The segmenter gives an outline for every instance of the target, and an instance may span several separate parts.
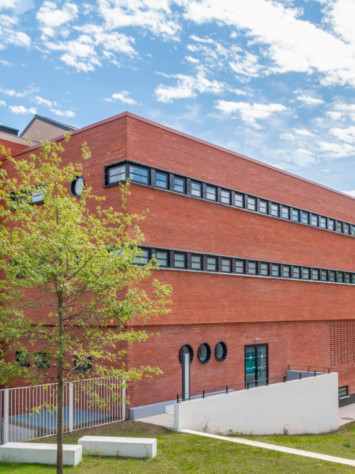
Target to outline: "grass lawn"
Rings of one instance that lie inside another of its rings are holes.
[[[129,473],[165,473],[174,472],[207,473],[320,473],[340,472],[345,473],[355,472],[355,468],[256,448],[191,435],[174,433],[161,427],[133,421],[128,421],[76,432],[65,436],[65,443],[76,443],[79,438],[87,434],[98,435],[119,436],[154,437],[158,438],[158,454],[156,458],[147,460],[138,460],[122,458],[84,457],[82,463],[74,468],[65,468],[65,472],[79,474],[100,474],[124,472]],[[355,444],[355,423],[344,427],[337,433],[321,436],[312,436],[260,437],[256,439],[291,446],[350,458],[355,456],[352,448]],[[54,473],[55,467],[36,465],[0,463],[0,473],[22,474],[33,473],[37,474]],[[40,442],[55,442],[54,438],[46,438]]]
[[[241,437],[258,441],[311,451],[350,459],[355,459],[355,422],[353,422],[342,426],[338,431],[322,435],[304,435],[272,436],[241,436]]]

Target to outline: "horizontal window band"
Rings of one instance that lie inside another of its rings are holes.
[[[218,185],[201,181],[187,176],[181,175],[128,160],[117,162],[104,166],[104,187],[109,187],[117,185],[127,179],[134,183],[178,194],[237,209],[246,211],[273,218],[351,237],[355,237],[355,225],[335,218],[326,216],[307,210],[243,192],[222,187]]]
[[[232,256],[218,255],[164,248],[150,247],[146,246],[141,248],[142,253],[136,260],[137,264],[146,264],[150,259],[154,257],[159,265],[159,269],[176,270],[192,272],[214,273],[226,275],[244,276],[261,278],[266,278],[297,281],[306,281],[320,283],[330,283],[350,285],[355,285],[355,272],[351,272],[342,270],[299,265],[288,263],[241,258]]]

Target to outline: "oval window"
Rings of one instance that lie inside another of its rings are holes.
[[[190,365],[192,362],[194,357],[194,353],[192,347],[188,344],[184,344],[180,349],[179,354],[179,359],[181,364],[182,362],[184,353],[185,354],[189,354],[190,361]]]
[[[210,360],[211,354],[211,350],[209,344],[205,343],[203,343],[199,346],[198,353],[198,357],[200,362],[202,363],[206,363]]]
[[[76,197],[80,197],[84,189],[85,184],[84,180],[82,176],[78,176],[71,184],[71,190],[72,194]]]
[[[218,362],[219,361],[223,361],[226,359],[227,355],[227,348],[226,344],[222,341],[221,341],[217,343],[215,347],[215,356]]]

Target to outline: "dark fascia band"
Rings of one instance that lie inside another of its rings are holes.
[[[232,189],[222,187],[218,185],[201,181],[184,175],[176,174],[166,170],[155,168],[133,161],[124,160],[104,166],[104,187],[114,186],[128,179],[133,183],[198,199],[270,217],[347,236],[355,237],[355,224],[319,214],[314,212]]]
[[[142,253],[137,259],[136,263],[144,265],[152,258],[156,259],[160,269],[213,273],[228,275],[269,278],[284,279],[295,281],[308,281],[318,283],[331,283],[338,284],[355,285],[355,273],[342,270],[298,265],[287,263],[250,259],[228,256],[187,251],[183,250],[151,247],[141,247]]]

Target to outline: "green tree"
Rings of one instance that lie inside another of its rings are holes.
[[[73,357],[77,367],[85,370],[90,367],[92,376],[113,376],[120,379],[133,380],[159,373],[159,368],[148,366],[128,369],[122,361],[126,345],[149,337],[144,330],[135,330],[128,324],[136,318],[143,323],[149,317],[168,313],[170,287],[161,284],[150,276],[157,265],[152,261],[144,265],[139,263],[141,251],[139,247],[143,240],[138,224],[143,217],[127,211],[128,184],[121,184],[121,207],[118,211],[104,204],[105,198],[92,195],[90,188],[85,188],[79,198],[70,193],[70,184],[82,174],[82,163],[63,165],[61,155],[64,150],[62,143],[46,141],[42,143],[39,153],[32,153],[25,159],[11,157],[9,150],[1,149],[6,158],[0,167],[0,336],[3,346],[0,355],[0,374],[3,384],[22,374],[38,382],[39,371],[32,367],[24,369],[20,364],[6,358],[6,352],[17,350],[24,357],[42,357],[31,366],[41,364],[44,377],[54,376],[57,383],[57,472],[62,472],[63,466],[62,435],[63,383],[81,375],[73,371]],[[82,161],[91,158],[87,144],[82,144]],[[149,280],[149,289],[143,289],[142,280]]]

